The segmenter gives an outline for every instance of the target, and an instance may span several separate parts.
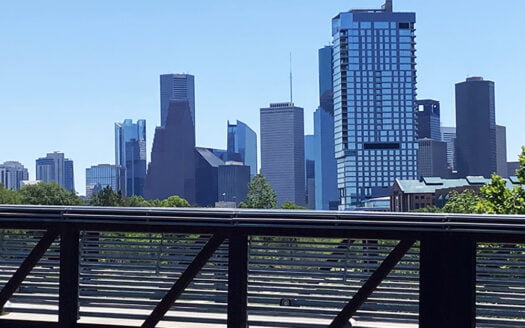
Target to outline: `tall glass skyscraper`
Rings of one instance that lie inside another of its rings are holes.
[[[334,150],[334,114],[333,91],[332,46],[327,46],[320,49],[318,53],[319,59],[319,86],[320,106],[314,113],[314,149],[315,171],[315,209],[322,210],[337,209],[338,199],[337,177],[336,170],[336,162]]]
[[[125,185],[121,187],[123,196],[130,196],[134,195],[143,196],[146,173],[146,120],[139,120],[134,124],[131,119],[127,119],[122,123],[115,123],[115,164],[125,168]]]
[[[416,103],[418,109],[417,112],[417,135],[419,139],[427,138],[440,141],[441,140],[440,119],[440,105],[439,101],[428,99],[423,100],[417,100]]]
[[[340,197],[340,209],[348,209],[360,204],[367,199],[387,195],[395,179],[415,179],[417,166],[416,109],[415,28],[415,13],[393,13],[391,0],[387,1],[381,10],[355,10],[338,14],[332,21],[333,55],[335,154],[337,162],[338,185]]]
[[[55,182],[67,190],[74,191],[74,178],[73,161],[64,157],[64,153],[58,152],[52,152],[54,153],[49,153],[43,158],[36,159],[36,179],[45,182]]]
[[[250,175],[253,176],[257,174],[257,135],[249,126],[242,122],[237,120],[236,124],[227,123],[227,156],[229,161],[238,161],[250,167]]]
[[[107,186],[111,187],[113,191],[120,191],[122,192],[125,185],[125,170],[122,166],[118,165],[104,164],[99,164],[86,169],[86,196],[91,197],[94,192],[102,189]]]
[[[187,74],[164,74],[160,76],[160,85],[161,119],[161,127],[165,127],[167,120],[169,106],[171,101],[188,101],[193,124],[195,127],[195,104],[194,81],[194,76]]]
[[[0,165],[0,184],[2,184],[4,188],[14,190],[20,189],[22,180],[28,180],[28,170],[20,162],[14,161],[7,161]]]

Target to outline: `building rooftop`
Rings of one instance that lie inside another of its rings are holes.
[[[402,191],[406,193],[433,193],[438,189],[444,189],[468,186],[478,187],[490,183],[491,179],[477,176],[470,176],[463,179],[444,179],[437,177],[426,177],[419,180],[402,180],[396,179],[396,181]],[[507,189],[511,189],[515,186],[520,185],[519,181],[516,176],[512,176],[505,180]]]

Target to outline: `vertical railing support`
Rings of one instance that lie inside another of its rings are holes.
[[[468,237],[446,235],[444,236],[428,236],[421,239],[420,258],[420,296],[419,327],[424,328],[475,328],[475,312],[476,258],[476,243]]]
[[[71,225],[64,225],[61,230],[60,241],[60,267],[59,290],[59,326],[62,328],[70,328],[75,327],[79,314],[79,230]]]
[[[228,277],[228,309],[227,328],[247,328],[247,285],[248,273],[248,243],[247,236],[239,234],[230,236],[229,241],[229,254]]]

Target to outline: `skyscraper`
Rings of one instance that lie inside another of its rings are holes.
[[[305,135],[304,141],[305,153],[305,204],[308,209],[315,209],[316,200],[315,197],[315,186],[316,182],[315,177],[315,135]]]
[[[261,172],[275,191],[277,195],[277,202],[278,206],[287,201],[291,201],[298,205],[305,206],[305,166],[304,143],[304,119],[303,108],[297,107],[292,103],[275,103],[266,108],[260,108],[260,116],[261,160]]]
[[[131,119],[127,119],[122,123],[115,123],[115,163],[125,169],[125,183],[122,187],[122,193],[125,197],[134,195],[143,196],[146,173],[146,120],[139,120],[134,124]]]
[[[73,161],[64,157],[64,153],[58,152],[52,152],[54,153],[49,153],[43,158],[36,159],[36,179],[45,182],[55,182],[66,189],[72,191],[74,190],[74,180]]]
[[[334,85],[335,153],[337,160],[338,185],[342,209],[348,209],[360,204],[367,199],[388,195],[391,187],[395,179],[415,179],[417,164],[416,106],[415,102],[416,90],[415,35],[415,13],[404,13],[392,12],[392,1],[387,1],[381,10],[355,10],[341,13],[332,20]]]
[[[249,126],[242,122],[237,120],[236,124],[227,123],[227,150],[228,154],[227,156],[229,161],[239,161],[250,167],[250,175],[253,176],[257,174],[257,138],[256,134]]]
[[[239,162],[233,162],[229,161],[218,167],[218,200],[224,202],[234,202],[237,204],[245,200],[248,193],[248,185],[250,181],[250,167]]]
[[[123,191],[125,184],[125,170],[122,166],[118,165],[104,164],[99,164],[86,169],[86,196],[91,197],[94,191],[103,189],[107,186],[111,187],[113,191]]]
[[[0,165],[0,184],[2,184],[4,188],[14,190],[20,189],[22,180],[28,180],[28,170],[20,162],[14,161],[7,161]]]
[[[195,147],[196,159],[196,202],[199,206],[206,207],[214,206],[215,203],[219,200],[218,193],[218,171],[219,166],[224,164],[223,160],[213,153],[212,149],[200,147]]]
[[[151,162],[148,169],[144,191],[144,197],[149,200],[154,199],[164,199],[174,195],[184,198],[191,204],[195,203],[195,128],[192,121],[191,110],[189,102],[185,100],[183,101],[171,101],[168,110],[168,114],[165,127],[156,127],[153,146],[151,156]]]
[[[187,74],[164,74],[160,76],[160,91],[161,113],[161,127],[165,127],[167,120],[169,106],[171,101],[187,101],[189,106],[193,125],[195,125],[195,107],[194,76]]]
[[[320,49],[318,53],[319,75],[319,86],[320,106],[314,113],[314,128],[315,194],[315,209],[322,210],[336,209],[339,203],[339,199],[337,183],[337,167],[334,149],[334,114],[333,91],[332,50],[332,46],[327,46]]]
[[[417,112],[417,135],[419,139],[427,138],[439,141],[441,140],[440,121],[440,105],[439,101],[428,99],[424,100],[417,100],[416,103],[418,109]]]
[[[447,159],[446,155],[447,149],[447,144],[442,141],[429,138],[423,138],[418,140],[419,145],[418,154],[418,177],[432,177],[449,178],[449,173],[447,165]]]
[[[448,168],[452,171],[456,170],[455,169],[455,150],[456,132],[456,128],[454,127],[441,127],[441,140],[447,143],[447,158]]]
[[[456,126],[457,130],[456,145],[456,161],[459,177],[474,176],[479,176],[490,177],[492,173],[497,172],[497,165],[495,107],[494,82],[485,80],[481,77],[471,77],[462,82],[456,84],[455,88],[456,96]]]
[[[506,126],[496,125],[496,148],[497,166],[496,173],[502,177],[508,177],[507,156],[506,130]]]

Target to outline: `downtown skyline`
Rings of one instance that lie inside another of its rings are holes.
[[[219,25],[216,32],[205,25],[176,33],[170,45],[162,44],[170,39],[154,34],[170,24],[160,22],[166,14],[151,5],[133,3],[121,11],[97,1],[81,15],[78,22],[63,18],[31,36],[21,24],[38,12],[36,3],[23,19],[17,16],[24,5],[2,5],[0,39],[7,50],[1,55],[0,89],[5,91],[0,98],[0,109],[10,123],[3,131],[0,161],[17,160],[29,169],[31,180],[35,177],[34,160],[44,152],[62,151],[75,161],[76,191],[83,195],[86,168],[99,163],[114,163],[113,124],[128,119],[147,119],[147,158],[150,162],[154,128],[159,125],[159,75],[169,73],[189,73],[195,75],[195,99],[197,146],[226,149],[226,121],[241,120],[259,132],[258,110],[267,103],[288,101],[288,56],[292,51],[294,83],[294,103],[305,109],[305,134],[313,133],[313,112],[318,107],[317,50],[331,42],[330,20],[340,12],[352,9],[381,7],[381,1],[335,1],[329,4],[302,5],[296,0],[287,5],[274,2],[249,5],[227,0],[221,7],[210,2],[199,2],[194,6],[211,9],[230,11],[231,21],[220,21],[208,12],[196,14],[210,25]],[[454,126],[454,84],[470,76],[482,75],[496,83],[496,123],[507,126],[508,160],[515,160],[520,146],[525,143],[525,133],[519,128],[523,123],[517,114],[520,109],[517,99],[521,83],[519,79],[525,69],[516,65],[524,45],[514,42],[508,50],[501,46],[507,43],[501,32],[522,35],[512,27],[511,13],[495,17],[497,32],[477,23],[511,6],[517,12],[525,5],[517,1],[488,5],[489,1],[468,1],[453,4],[422,4],[412,0],[396,0],[393,10],[416,12],[417,45],[418,99],[429,98],[441,101],[442,126]],[[48,9],[39,8],[44,17],[29,25],[35,27],[56,15]],[[197,9],[190,4],[171,5],[174,12],[193,12]],[[80,27],[91,17],[102,26]],[[205,33],[209,52],[197,45]],[[69,5],[60,10],[75,12],[85,8],[73,8]],[[246,16],[258,11],[251,26]],[[68,44],[73,32],[79,32],[78,39]],[[135,17],[143,17],[138,23],[132,23]],[[37,80],[28,84],[29,75]],[[148,19],[154,22],[151,27],[146,25]],[[266,15],[276,18],[265,21]],[[65,31],[69,23],[72,31]],[[463,39],[463,47],[457,45]]]

